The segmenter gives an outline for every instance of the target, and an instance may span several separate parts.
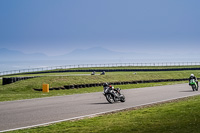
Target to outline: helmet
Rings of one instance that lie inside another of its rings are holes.
[[[107,87],[108,85],[108,83],[104,83],[103,86],[103,87]]]
[[[113,89],[114,89],[114,86],[110,85],[108,86]]]
[[[194,77],[194,74],[191,74],[191,77]]]

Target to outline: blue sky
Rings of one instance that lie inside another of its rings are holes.
[[[0,0],[0,48],[7,48],[13,50],[18,50],[27,53],[41,52],[50,55],[59,55],[67,53],[79,48],[84,49],[95,47],[102,47],[116,51],[129,52],[152,53],[164,53],[171,54],[178,53],[182,54],[187,53],[191,53],[195,50],[200,49],[200,0]]]

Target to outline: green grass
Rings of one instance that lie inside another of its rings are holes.
[[[200,96],[196,96],[180,101],[171,103],[167,103],[158,105],[154,105],[153,107],[144,108],[136,110],[125,111],[112,114],[109,114],[92,118],[86,118],[81,120],[75,121],[68,121],[54,124],[45,126],[22,130],[12,131],[12,133],[52,133],[56,132],[63,133],[67,132],[68,133],[134,133],[191,133],[200,133],[200,106],[198,106],[200,103]]]
[[[154,79],[159,78],[159,79],[163,78],[165,79],[173,77],[176,78],[188,78],[190,75],[192,73],[196,75],[198,78],[200,75],[200,70],[189,70],[187,71],[167,71],[149,72],[137,72],[134,74],[135,72],[106,72],[106,75],[100,75],[100,72],[96,72],[96,75],[89,75],[92,73],[88,72],[72,72],[54,73],[36,74],[22,75],[4,76],[5,77],[15,77],[32,76],[46,76],[54,78],[59,77],[65,78],[67,79],[69,77],[73,79],[73,78],[77,78],[77,79],[81,77],[85,77],[86,79],[90,78],[92,80],[98,80],[105,82],[104,79],[107,80],[112,80],[119,79],[122,81],[130,81],[130,79],[137,79],[139,80],[144,79],[142,80]],[[81,82],[81,80],[78,80],[78,82]],[[101,79],[103,79],[104,80],[99,80]],[[71,81],[70,79],[69,81]]]
[[[42,88],[42,83],[49,84],[50,88],[61,87],[65,85],[79,84],[96,83],[112,82],[125,81],[143,80],[160,79],[170,79],[187,78],[189,77],[191,73],[193,73],[198,76],[200,71],[173,71],[167,72],[163,71],[165,72],[137,72],[137,74],[133,74],[133,72],[114,72],[106,73],[106,75],[91,75],[73,76],[75,75],[67,76],[48,76],[30,79],[16,82],[11,84],[5,85],[0,85],[0,101],[5,101],[16,100],[25,99],[36,98],[54,96],[66,95],[82,93],[88,93],[93,92],[102,91],[102,88],[98,89],[96,87],[94,88],[87,88],[68,90],[60,90],[50,91],[49,93],[45,93],[34,91],[33,88],[37,89]],[[129,88],[136,88],[140,87],[140,85],[136,85],[134,84]],[[120,88],[124,89],[124,85]]]

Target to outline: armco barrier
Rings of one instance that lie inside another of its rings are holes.
[[[185,78],[181,79],[162,79],[152,80],[148,80],[132,81],[126,81],[118,82],[120,81],[116,82],[111,82],[108,84],[113,85],[120,85],[131,84],[146,83],[162,82],[177,81],[183,81],[188,80],[188,78]],[[91,84],[84,84],[70,85],[66,85],[63,87],[55,88],[51,88],[48,90],[52,90],[67,89],[77,89],[81,88],[90,87],[103,86],[103,83],[93,83]],[[42,89],[33,89],[37,91],[42,91]]]

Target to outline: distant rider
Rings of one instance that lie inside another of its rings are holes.
[[[198,87],[198,81],[196,77],[195,78],[194,74],[191,74],[190,78],[189,76],[189,81],[192,79],[194,79],[197,84]]]
[[[91,74],[91,75],[95,75],[95,71],[94,70]]]
[[[99,75],[105,75],[105,71],[104,71]]]

